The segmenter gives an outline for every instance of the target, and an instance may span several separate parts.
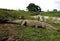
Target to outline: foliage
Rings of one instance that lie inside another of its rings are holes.
[[[53,12],[57,12],[57,9],[53,9]]]
[[[30,3],[28,7],[27,5],[27,9],[32,12],[41,12],[41,8],[33,3]]]

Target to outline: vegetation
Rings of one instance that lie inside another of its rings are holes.
[[[57,9],[52,10],[55,12],[57,12]]]
[[[41,12],[40,15],[47,16],[56,17],[60,17],[60,11],[54,12],[56,11],[49,11],[47,12]]]
[[[42,28],[34,28],[34,27],[22,27],[20,25],[13,25],[13,24],[0,24],[0,40],[3,39],[4,37],[7,37],[5,38],[6,41],[9,40],[12,34],[13,36],[17,36],[11,39],[15,39],[16,40],[16,39],[19,39],[19,41],[60,41],[60,32],[54,31],[53,30],[42,29]],[[32,15],[35,15],[37,12],[33,12],[32,13],[30,11],[23,11],[23,10],[8,10],[8,9],[0,9],[0,20],[17,20],[17,19],[33,19],[30,16]],[[40,12],[40,14],[45,16],[46,15],[46,16],[56,16],[56,17],[60,17],[60,11],[54,12],[54,11],[49,11],[49,12]],[[60,24],[54,24],[54,23],[50,24],[53,25],[55,27],[60,30]],[[49,19],[48,22],[50,22],[50,23],[53,22],[54,20]],[[39,20],[39,19],[38,19]],[[51,21],[50,20],[51,20]],[[17,38],[16,38],[17,37]]]
[[[35,3],[30,3],[29,6],[27,6],[28,11],[33,12],[41,12],[41,8],[37,5],[33,4]]]
[[[7,27],[5,29],[7,29],[9,27],[11,29],[11,31],[8,30],[9,32],[11,32],[10,34],[8,34],[7,32],[5,32],[5,30],[3,31],[0,30],[0,36],[2,36],[2,35],[7,35],[7,37],[9,37],[9,35],[11,35],[12,32],[14,35],[18,37],[19,40],[21,41],[60,41],[60,32],[54,31],[53,30],[42,29],[42,28],[33,28],[33,27],[21,27],[21,26],[13,25],[13,27],[11,27],[11,25]],[[60,25],[57,24],[52,24],[58,28],[59,28]],[[7,39],[8,40],[9,38]],[[14,27],[14,26],[16,26]],[[7,24],[8,25],[8,24]],[[0,25],[1,26],[1,25]],[[3,26],[3,25],[2,25]],[[57,26],[58,26],[58,27]],[[5,32],[5,33],[4,32]],[[14,39],[14,38],[13,39]]]

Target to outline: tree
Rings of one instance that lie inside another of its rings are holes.
[[[27,7],[28,11],[33,12],[41,12],[41,8],[37,5],[33,4],[35,3],[30,3]]]
[[[57,9],[53,9],[54,12],[57,12]]]

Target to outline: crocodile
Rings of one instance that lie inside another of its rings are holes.
[[[28,26],[36,28],[45,28],[46,29],[58,31],[59,30],[50,24],[43,22],[36,20],[16,20],[12,22],[18,23],[22,26]]]

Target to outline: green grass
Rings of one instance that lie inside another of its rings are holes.
[[[0,20],[1,18],[4,19],[20,19],[20,17],[24,17],[24,19],[31,19],[31,17],[29,16],[39,14],[36,12],[32,12],[20,10],[12,10],[4,9],[0,9]],[[47,16],[51,16],[60,17],[60,12],[59,11],[57,12],[40,12],[40,15]]]
[[[41,12],[40,15],[47,16],[56,17],[60,17],[60,12],[59,11],[57,12]]]
[[[22,27],[18,25],[14,25],[13,27],[10,25],[8,25],[4,28],[7,29],[9,27],[13,32],[15,36],[17,36],[20,40],[21,41],[60,41],[60,32],[54,31],[55,30],[50,30],[39,28],[27,27]],[[0,28],[0,36],[7,36],[7,37],[12,33],[10,31],[2,30]],[[60,26],[60,24],[53,24],[53,26],[54,26],[58,29]],[[3,25],[2,26],[3,28]]]
[[[60,41],[60,32],[55,31],[51,30],[44,29],[40,28],[36,28],[28,27],[18,27],[17,33],[18,32],[17,34],[21,41]],[[54,26],[58,29],[60,26],[60,24],[53,24],[53,26]]]
[[[18,34],[21,40],[24,41],[60,41],[60,32],[53,31],[45,29],[37,28],[38,29],[34,28],[25,28],[25,30],[24,28],[20,34]]]
[[[59,24],[55,23],[57,24],[52,24],[54,27],[60,30],[60,24]]]

